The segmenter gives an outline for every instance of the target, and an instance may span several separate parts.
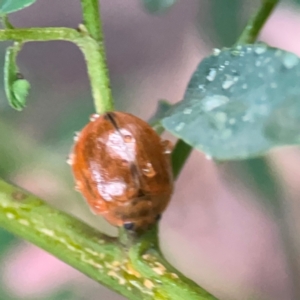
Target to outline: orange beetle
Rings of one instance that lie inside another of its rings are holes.
[[[72,166],[73,172],[76,182],[76,189],[80,191],[86,199],[93,212],[104,216],[113,226],[123,226],[127,229],[136,231],[145,229],[156,222],[170,200],[173,189],[173,181],[170,160],[171,149],[169,141],[162,141],[156,132],[145,122],[133,115],[121,112],[110,112],[102,115],[92,115],[91,120],[75,138],[75,144],[69,161]]]

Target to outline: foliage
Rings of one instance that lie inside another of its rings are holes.
[[[195,148],[204,152],[216,160],[223,160],[244,159],[264,154],[268,150],[279,146],[300,144],[299,130],[300,108],[297,100],[300,94],[300,90],[297,83],[300,76],[300,69],[299,58],[294,54],[265,45],[259,44],[238,46],[230,49],[221,50],[216,49],[214,54],[202,61],[193,75],[187,89],[184,99],[176,105],[162,121],[163,126],[173,134]],[[196,131],[192,129],[200,128]]]

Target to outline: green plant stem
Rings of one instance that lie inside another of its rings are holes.
[[[148,232],[143,236],[128,250],[130,255],[117,239],[105,235],[74,218],[49,206],[44,202],[36,197],[5,182],[0,179],[0,226],[51,253],[63,261],[72,266],[96,281],[112,289],[130,299],[137,300],[145,299],[170,300],[182,299],[199,300],[209,300],[216,299],[194,283],[166,264],[156,248],[157,244],[150,239]],[[144,255],[151,245],[151,258]],[[177,294],[186,296],[183,298],[178,298]]]
[[[187,299],[192,300],[196,299],[211,300],[216,300],[216,298],[197,285],[192,281],[173,268],[163,257],[161,253],[158,249],[157,231],[157,227],[155,227],[143,235],[133,246],[129,251],[129,256],[135,269],[145,278],[150,278],[152,282],[161,282],[160,286],[156,290],[154,299],[169,299],[167,295],[172,295],[172,300],[180,300]]]
[[[173,175],[175,179],[177,178],[185,164],[185,163],[189,156],[192,151],[192,147],[184,142],[183,140],[178,140],[173,150],[171,158],[173,171]]]
[[[243,44],[250,44],[255,42],[262,28],[275,8],[276,6],[279,2],[279,0],[263,0],[261,6],[257,12],[257,13],[253,15],[248,22],[246,26],[238,40],[237,39],[236,45]]]
[[[49,27],[50,28],[33,28],[11,29],[4,29],[0,30],[0,41],[5,41],[9,40],[21,42],[40,41],[45,41],[62,40],[66,41],[73,42],[78,38],[82,36],[77,30],[69,28],[59,27],[55,28]]]
[[[104,44],[104,38],[100,13],[99,12],[99,0],[81,0],[83,19],[84,25],[91,39],[89,47],[87,47],[84,43],[82,48],[86,58],[92,57],[87,54],[91,53],[96,57],[90,60],[86,59],[88,67],[93,94],[95,108],[97,113],[101,114],[105,112],[114,110],[114,105],[110,86],[109,73],[107,66]],[[97,59],[97,64],[93,63],[95,58]],[[97,77],[93,75],[97,73]]]
[[[103,36],[102,27],[100,22],[99,5],[99,1],[97,0],[81,0],[82,11],[83,19],[83,23],[85,26],[91,37],[95,40],[102,43],[103,41]]]
[[[51,41],[55,40],[68,41],[76,44],[81,50],[84,56],[87,66],[87,70],[89,75],[96,112],[100,114],[114,109],[107,71],[104,55],[103,45],[95,40],[85,32],[67,28],[25,28],[23,29],[8,29],[0,30],[0,41],[11,40],[24,43],[34,41]]]

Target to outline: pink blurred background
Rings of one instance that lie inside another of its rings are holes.
[[[160,223],[160,237],[162,250],[171,263],[189,277],[221,299],[236,299],[287,300],[292,299],[290,278],[276,220],[251,191],[238,183],[226,170],[226,165],[218,166],[201,153],[194,151],[177,182],[174,196]],[[79,217],[88,223],[110,234],[116,234],[115,230],[101,218],[92,215],[82,199],[73,190],[72,176],[65,160],[72,143],[72,134],[84,125],[93,109],[85,67],[80,51],[73,44],[61,42],[31,43],[25,46],[18,60],[22,71],[32,84],[32,88],[27,107],[22,113],[12,111],[4,101],[3,87],[1,87],[0,122],[0,133],[3,137],[10,136],[8,143],[0,146],[1,161],[11,161],[2,167],[0,174],[45,199],[57,207]],[[162,15],[153,15],[146,12],[139,0],[101,0],[109,68],[117,109],[131,112],[147,120],[156,109],[158,99],[167,99],[174,103],[182,99],[187,83],[200,60],[211,52],[212,48],[222,46],[227,37],[220,38],[211,28],[213,16],[210,5],[219,1],[199,0],[178,1],[169,11]],[[11,238],[12,242],[7,246],[0,244],[0,300],[21,299],[125,299],[99,285],[40,249],[23,241]],[[79,1],[38,0],[34,5],[22,11],[11,15],[11,21],[16,27],[45,26],[63,26],[76,27],[81,21]],[[280,5],[263,30],[261,39],[270,44],[300,54],[300,42],[297,38],[300,27],[300,7],[286,3]],[[295,220],[299,215],[297,202],[300,192],[298,183],[300,154],[298,149],[289,148],[273,152],[269,158],[286,183],[286,205]],[[235,31],[240,32],[248,17],[261,1],[240,1]],[[2,45],[0,51],[3,57],[6,44]],[[227,46],[232,43],[230,35]]]

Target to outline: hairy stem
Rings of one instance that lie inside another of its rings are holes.
[[[74,218],[49,206],[44,202],[36,197],[5,182],[0,179],[0,226],[51,253],[96,281],[112,289],[130,299],[137,300],[143,299],[148,300],[152,299],[165,300],[169,299],[212,300],[216,299],[201,288],[168,265],[161,256],[157,248],[157,243],[153,242],[156,238],[156,232],[145,233],[134,245],[127,249],[122,246],[117,239],[105,235]],[[178,295],[184,295],[184,298],[179,298]]]
[[[33,28],[11,29],[4,29],[0,30],[0,41],[5,41],[10,40],[19,42],[42,41],[64,40],[65,41],[74,42],[76,39],[81,37],[81,35],[78,31],[74,29],[61,27],[54,28],[48,27],[50,28]]]
[[[102,25],[100,22],[99,5],[99,1],[97,0],[81,0],[82,11],[83,19],[83,23],[85,26],[91,37],[98,42],[103,42],[103,38]]]
[[[114,105],[110,85],[109,74],[106,61],[106,57],[104,45],[104,41],[101,18],[99,11],[99,0],[81,0],[83,19],[85,28],[89,36],[91,37],[89,45],[81,44],[81,48],[85,56],[88,68],[88,71],[90,79],[96,112],[100,114],[105,112],[114,110]],[[97,64],[95,64],[95,60],[97,60]]]
[[[257,12],[257,13],[252,16],[248,22],[246,26],[238,40],[237,39],[236,45],[241,44],[250,44],[255,42],[261,30],[278,3],[279,3],[279,0],[263,0],[261,6]]]

